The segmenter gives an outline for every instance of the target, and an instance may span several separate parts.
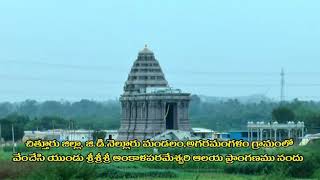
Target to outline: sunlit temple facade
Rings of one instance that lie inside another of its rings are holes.
[[[154,53],[146,47],[138,53],[138,56],[133,65],[124,86],[124,91],[120,98],[122,109],[121,125],[118,138],[120,140],[124,140],[139,139],[137,140],[149,139],[166,131],[167,130],[172,130],[191,131],[188,113],[190,97],[190,93],[185,93],[178,89],[170,88],[158,61],[155,58]]]

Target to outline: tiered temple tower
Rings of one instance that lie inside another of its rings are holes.
[[[122,109],[122,116],[118,139],[122,140],[139,139],[137,140],[149,139],[168,130],[173,130],[192,131],[189,124],[188,111],[190,98],[190,94],[181,92],[181,90],[170,88],[166,80],[158,61],[154,58],[154,53],[145,46],[143,50],[139,52],[138,57],[134,63],[124,87],[124,92],[120,98]]]

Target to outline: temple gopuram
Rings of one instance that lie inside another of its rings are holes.
[[[174,89],[169,86],[167,81],[158,61],[155,57],[153,52],[146,47],[138,53],[138,56],[133,65],[124,86],[124,91],[120,98],[122,110],[121,125],[118,137],[119,140],[130,140],[135,139],[139,140],[150,139],[169,130],[191,131],[188,113],[190,98],[190,93],[185,93],[178,89]]]

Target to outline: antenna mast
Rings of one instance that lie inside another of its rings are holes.
[[[281,70],[281,75],[280,73],[281,77],[281,90],[280,101],[282,104],[285,100],[284,85],[285,87],[285,75],[283,67]]]

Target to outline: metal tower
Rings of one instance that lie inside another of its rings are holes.
[[[285,75],[283,67],[281,70],[281,75],[280,73],[281,77],[281,90],[280,101],[281,103],[285,101],[285,94],[284,90],[285,82]]]

